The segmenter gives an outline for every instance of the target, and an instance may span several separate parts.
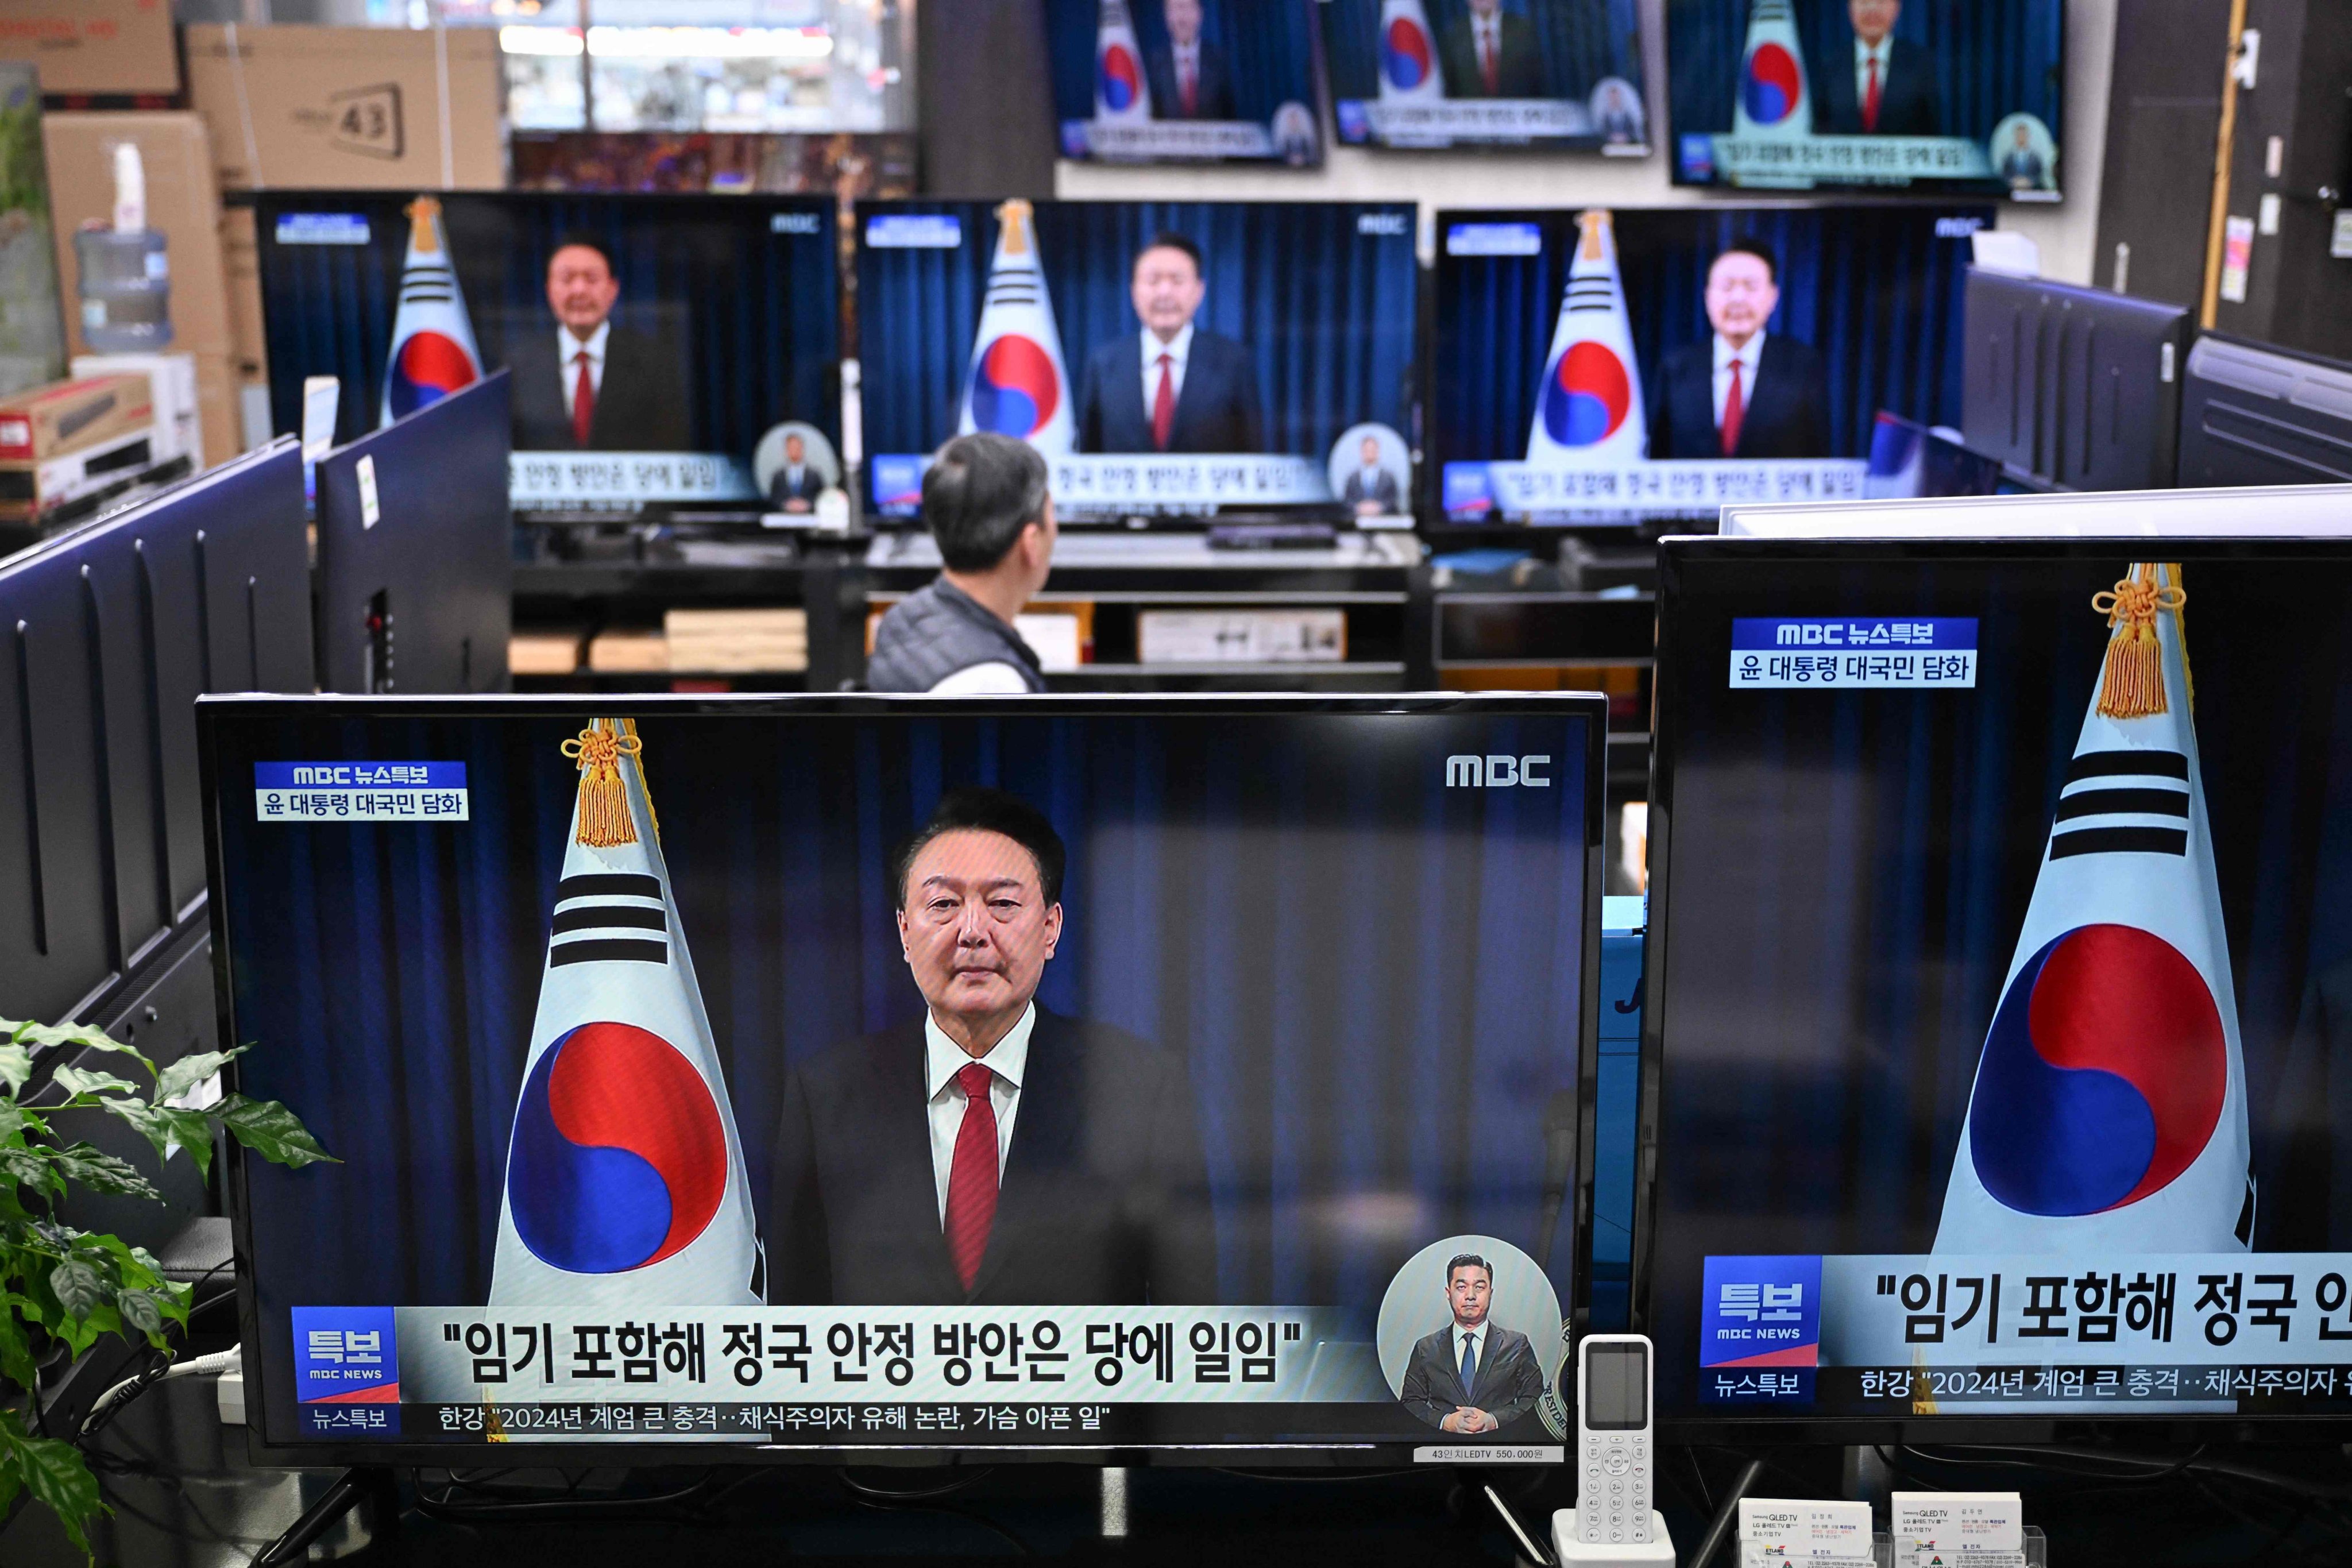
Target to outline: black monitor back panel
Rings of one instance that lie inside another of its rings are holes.
[[[2188,487],[2352,482],[2352,364],[2289,352],[2219,334],[2200,335],[2189,356],[2182,409],[2179,483]]]
[[[502,371],[332,452],[316,465],[318,522],[318,654],[321,689],[348,693],[458,694],[503,690],[508,683],[508,645],[511,624],[511,516],[509,505],[509,375]]]
[[[2095,490],[2169,488],[2174,483],[2180,402],[2180,360],[2186,353],[2189,317],[2180,306],[1972,268],[1966,287],[1963,425],[1967,447],[2068,489]]]
[[[87,1016],[202,900],[206,875],[193,702],[204,691],[308,692],[312,678],[301,468],[297,447],[286,440],[110,519],[0,563],[0,968],[7,1013],[49,1022]]]

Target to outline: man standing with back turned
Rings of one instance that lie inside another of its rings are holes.
[[[1046,689],[1038,657],[1014,628],[1015,616],[1047,579],[1056,531],[1045,460],[1022,440],[990,432],[957,437],[941,447],[923,478],[922,515],[943,557],[940,576],[887,612],[877,626],[866,679],[870,690],[961,695],[1041,692]]]

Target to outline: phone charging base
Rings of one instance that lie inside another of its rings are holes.
[[[1552,1531],[1554,1551],[1561,1568],[1674,1568],[1675,1554],[1664,1515],[1653,1510],[1650,1542],[1585,1544],[1576,1534],[1577,1513],[1573,1508],[1555,1510]]]

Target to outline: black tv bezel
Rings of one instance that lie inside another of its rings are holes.
[[[1735,192],[1778,190],[1782,194],[1801,196],[1837,196],[1868,193],[1948,199],[1956,195],[1970,195],[2031,207],[2061,205],[2071,198],[2066,173],[2068,150],[2066,89],[2069,57],[2073,46],[2065,0],[2044,0],[2055,9],[2059,33],[2055,68],[2059,83],[2050,131],[2058,168],[2049,191],[2022,195],[1997,177],[1983,179],[1925,177],[1901,184],[1865,180],[1820,180],[1805,187],[1764,187],[1738,185],[1723,179],[1686,180],[1682,175],[1672,121],[1672,12],[1678,0],[1662,0],[1660,51],[1667,72],[1667,133],[1652,143],[1664,142],[1670,184],[1678,188]]]
[[[1687,1409],[1654,1412],[1661,1440],[1698,1445],[1836,1445],[2043,1444],[2114,1436],[2196,1443],[2257,1440],[2310,1442],[2352,1437],[2352,1413],[2296,1415],[2149,1412],[2095,1408],[2086,1404],[2080,1415],[1979,1413],[1885,1418],[1850,1415],[1693,1415]],[[1684,609],[1685,563],[1817,562],[1824,572],[1887,562],[2144,560],[2223,561],[2314,555],[2352,566],[2352,540],[2285,536],[2233,538],[2186,534],[2077,537],[1790,539],[1743,536],[1677,536],[1660,542],[1659,646],[1675,635]],[[1684,692],[1678,659],[1659,658],[1655,671],[1649,827],[1650,885],[1639,1068],[1633,1233],[1628,1306],[1633,1332],[1649,1332],[1659,1243],[1658,1170],[1673,1154],[1660,1141],[1673,910],[1671,867],[1675,742],[1666,721]]]
[[[221,835],[222,790],[217,742],[222,724],[266,713],[355,721],[394,721],[489,715],[523,719],[600,717],[623,709],[638,717],[1080,717],[1114,714],[1283,714],[1378,717],[1475,713],[1582,716],[1587,790],[1577,1061],[1580,1133],[1570,1214],[1570,1291],[1564,1309],[1580,1337],[1589,1314],[1605,802],[1606,698],[1589,692],[1433,692],[1394,695],[1271,693],[1031,695],[966,699],[869,694],[749,695],[698,694],[428,697],[234,695],[200,697],[196,707],[215,1000],[220,1038],[237,1039]],[[276,1467],[502,1463],[565,1466],[875,1462],[879,1454],[936,1464],[1022,1462],[1382,1468],[1414,1463],[1417,1441],[995,1447],[979,1444],[551,1443],[286,1442],[268,1438],[268,1402],[255,1273],[247,1152],[231,1140],[223,1172],[235,1245],[238,1326],[247,1390],[247,1447],[253,1464]],[[226,1088],[237,1088],[237,1063],[223,1069]]]

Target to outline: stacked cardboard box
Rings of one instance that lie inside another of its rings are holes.
[[[800,608],[749,609],[672,609],[665,616],[669,668],[705,673],[787,673],[805,671],[808,662],[806,612]]]

